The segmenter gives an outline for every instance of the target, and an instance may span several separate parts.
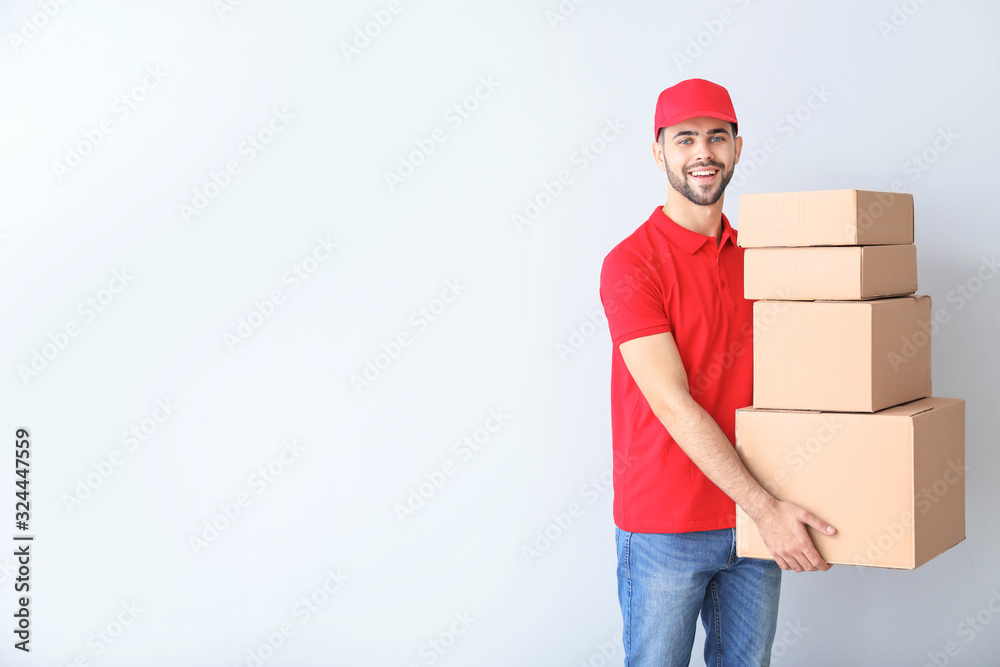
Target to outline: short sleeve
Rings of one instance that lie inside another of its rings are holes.
[[[672,331],[666,308],[666,297],[660,275],[648,261],[633,250],[618,245],[606,258],[602,267],[600,285],[600,296],[609,325],[612,340],[615,346],[632,339]]]

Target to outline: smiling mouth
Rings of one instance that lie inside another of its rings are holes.
[[[702,183],[711,183],[720,171],[719,169],[711,168],[696,168],[688,172],[688,174],[695,182]]]

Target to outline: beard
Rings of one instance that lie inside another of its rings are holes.
[[[726,172],[722,163],[709,161],[692,165],[688,170],[700,167],[711,167],[719,170],[721,177],[713,189],[706,189],[706,186],[699,186],[689,181],[686,170],[680,174],[675,174],[665,161],[666,171],[670,185],[679,193],[696,205],[709,206],[718,202],[734,174],[735,164]]]

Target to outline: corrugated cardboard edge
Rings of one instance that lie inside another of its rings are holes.
[[[921,438],[914,441],[914,470],[938,470],[938,477],[931,479],[913,479],[914,488],[922,490],[927,488],[936,500],[924,499],[928,502],[926,515],[919,524],[915,540],[914,559],[915,567],[922,565],[966,539],[966,493],[965,400],[934,397],[930,406],[935,412],[926,415],[919,413],[913,417],[915,431],[919,421],[934,420],[936,425],[924,425]],[[958,431],[960,436],[949,442],[943,441],[940,434]],[[916,517],[920,510],[919,501],[915,501],[913,512]],[[956,516],[962,516],[961,526],[949,519]],[[953,469],[952,464],[963,469],[960,475]]]
[[[914,211],[912,194],[878,191],[856,190],[855,195],[857,219],[859,223],[856,227],[856,245],[912,244],[914,233]],[[903,235],[893,236],[898,233],[899,228],[903,230]]]
[[[858,246],[861,252],[860,284],[857,291],[861,299],[870,299],[913,295],[918,289],[916,254],[916,246],[912,244],[904,245]],[[910,278],[905,288],[892,289],[890,285],[901,283],[899,273]]]
[[[737,557],[741,557],[774,559],[769,555],[764,557],[754,553],[749,553],[745,551],[745,546],[749,540],[751,535],[749,531],[756,529],[752,522],[740,506],[737,504],[736,512]]]
[[[931,298],[926,295],[913,295],[868,301],[872,306],[870,322],[871,328],[872,375],[871,412],[877,412],[898,404],[932,396],[933,390],[931,354],[932,344],[930,332],[920,329],[919,322],[930,323],[932,315]],[[901,327],[907,320],[896,315],[901,312],[916,316],[917,328],[911,331]],[[891,377],[894,381],[888,382],[877,392],[874,384],[877,377]],[[907,356],[903,341],[912,345],[916,352],[912,357]]]
[[[737,557],[750,557],[759,558],[762,556],[744,551],[744,547],[748,541],[750,536],[750,530],[756,530],[755,526],[740,506],[736,504],[736,523]],[[735,434],[735,450],[739,453],[741,439],[740,434],[742,419],[745,419],[747,414],[752,414],[753,406],[748,406],[736,410],[735,425],[734,436]],[[773,560],[768,553],[767,559]],[[741,414],[745,415],[741,420]]]
[[[850,193],[851,208],[855,211],[855,216],[856,218],[862,213],[859,201],[858,190],[852,189]],[[862,245],[860,238],[860,230],[858,225],[855,225],[851,237],[852,241],[851,245]]]

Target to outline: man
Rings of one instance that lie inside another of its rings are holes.
[[[775,631],[781,569],[800,571],[828,570],[805,530],[806,525],[833,535],[834,528],[802,508],[769,495],[750,475],[734,450],[735,409],[752,404],[752,302],[743,299],[743,250],[736,245],[736,233],[722,212],[724,191],[732,176],[742,148],[735,111],[725,87],[695,78],[662,91],[655,112],[653,156],[668,178],[668,198],[645,223],[609,253],[602,267],[600,291],[613,342],[612,405],[614,492],[619,594],[624,623],[623,639],[627,666],[688,665],[699,610],[706,630],[705,660],[708,665],[768,665]],[[735,557],[735,503],[750,515],[775,561]]]

